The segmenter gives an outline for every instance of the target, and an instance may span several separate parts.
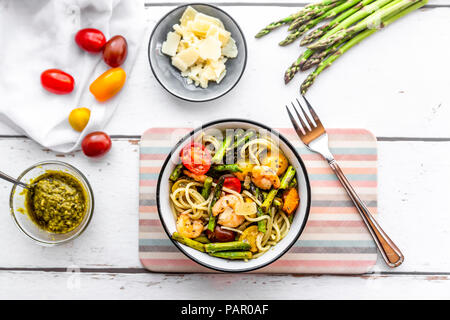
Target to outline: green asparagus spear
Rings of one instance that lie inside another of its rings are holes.
[[[332,35],[313,44],[308,47],[310,49],[317,50],[322,50],[328,48],[334,44],[340,41],[348,39],[360,32],[366,29],[376,29],[382,20],[396,13],[400,12],[410,6],[420,1],[421,0],[394,0],[395,4],[391,6],[381,8],[371,14],[363,20],[357,23],[356,25],[342,29]]]
[[[263,196],[263,201],[268,197],[268,193],[269,192],[263,191],[261,193]]]
[[[251,259],[252,257],[252,253],[249,251],[240,251],[232,252],[234,251],[230,251],[228,252],[224,252],[208,253],[212,256],[225,259],[236,260],[244,260]]]
[[[294,218],[294,214],[290,214],[289,216],[288,214],[288,219],[290,224],[292,224]]]
[[[375,0],[363,0],[356,5],[350,9],[344,12],[337,17],[333,20],[320,27],[304,37],[299,45],[304,46],[313,42],[321,37],[328,31],[335,27],[341,22],[350,16]]]
[[[171,174],[169,178],[169,180],[174,182],[180,177],[182,170],[183,166],[182,164],[178,164],[174,169]]]
[[[299,25],[295,27],[297,19],[291,26],[294,26],[293,30],[298,29],[289,35],[283,42],[287,44],[292,42],[296,39],[304,34],[315,26],[322,21],[326,19],[332,18],[336,16],[340,13],[345,11],[357,4],[361,0],[350,0],[345,2],[338,6],[334,5],[334,7],[330,7],[330,9],[323,11],[325,13],[311,21],[307,24],[300,27]]]
[[[209,212],[209,216],[208,229],[212,232],[214,231],[216,223],[216,217],[212,214],[212,209],[215,204],[220,197],[222,190],[225,178],[224,176],[223,176],[219,178],[219,179],[214,190],[214,193],[213,198],[210,205]]]
[[[221,147],[217,151],[214,156],[211,160],[212,163],[221,163],[228,147],[229,147],[234,137],[227,135],[224,140]]]
[[[332,29],[327,32],[319,41],[325,39],[339,31],[348,27],[360,20],[368,16],[374,12],[387,4],[393,0],[378,0],[370,4],[357,11],[342,21]],[[294,76],[302,67],[307,60],[315,51],[309,48],[293,63],[293,64],[285,73],[285,83],[288,83]]]
[[[255,134],[255,132],[253,131],[249,131],[243,136],[238,138],[234,143],[232,147],[234,149],[238,148],[243,145],[251,139]]]
[[[316,51],[301,67],[301,71],[305,71],[311,68],[312,66],[317,65],[330,55],[336,52],[339,48],[345,41],[346,40],[342,40],[332,46],[331,47],[321,51]]]
[[[257,226],[258,224],[258,231],[264,233],[266,233],[267,229],[267,220],[265,219],[261,219],[263,220],[258,221]],[[259,217],[265,215],[261,207],[258,206],[257,209],[257,216]]]
[[[317,7],[319,7],[331,4],[340,1],[338,0],[325,0],[320,3],[316,4],[311,4],[303,8],[297,12],[287,17],[271,23],[267,26],[257,33],[256,38],[259,38],[266,35],[272,31],[273,30],[285,24],[290,23],[299,17],[300,17],[306,14]]]
[[[337,7],[331,7],[329,11],[324,11],[324,14],[320,15],[312,20],[308,21],[306,24],[300,25],[296,28],[293,28],[294,31],[290,34],[282,41],[278,44],[281,46],[285,46],[293,42],[307,32],[313,28],[322,21],[329,18],[333,17],[344,10],[348,10],[348,3],[345,3]],[[355,2],[360,0],[349,0]]]
[[[297,187],[297,183],[298,185],[296,177],[294,177],[289,184],[288,188],[291,189],[289,188],[293,188]]]
[[[358,34],[347,42],[336,52],[320,63],[314,72],[311,73],[306,79],[301,86],[301,91],[303,95],[313,83],[318,75],[326,68],[330,65],[347,51],[351,48],[371,35],[380,29],[368,29]],[[383,20],[381,26],[385,27],[392,23],[398,19],[419,8],[425,5],[429,0],[422,0],[401,11],[391,15]]]
[[[216,172],[242,172],[242,170],[239,166],[238,164],[224,164],[220,165],[215,165],[210,169]]]
[[[280,182],[280,187],[279,189],[283,190],[288,188],[289,184],[294,177],[295,179],[296,170],[291,166],[290,165],[287,169]]]
[[[344,11],[356,4],[359,0],[347,0],[349,1],[339,2],[335,3],[321,8],[321,12],[313,18],[316,20],[321,18],[316,24],[321,21],[325,19],[331,18]],[[305,17],[301,17],[292,22],[288,30],[290,31],[295,30],[304,25],[307,21]]]
[[[264,196],[261,192],[259,188],[257,187],[252,183],[250,185],[250,190],[257,200],[261,202],[261,204],[264,200]],[[267,220],[265,219],[258,221],[258,231],[265,233],[267,229],[266,230]],[[260,206],[258,206],[257,209],[257,216],[259,217],[264,215],[264,213]]]
[[[283,190],[286,189],[291,181],[295,176],[296,170],[291,166],[289,166],[280,182],[280,187],[277,189],[272,189],[264,201],[261,207],[263,211],[263,212],[268,213],[273,201],[277,194],[279,190]]]
[[[207,244],[211,242],[210,241],[206,236],[202,235],[192,240],[199,242],[203,244]]]
[[[209,176],[205,179],[204,184],[201,195],[204,199],[208,199],[210,195],[212,186],[213,179]]]
[[[268,195],[265,199],[261,207],[264,213],[268,213],[273,201],[276,196],[278,192],[278,189],[272,189],[268,194]]]
[[[231,241],[233,242],[213,243],[205,244],[205,251],[209,253],[211,253],[223,251],[244,250],[248,250],[252,247],[251,246],[248,242],[242,241]]]
[[[174,232],[171,238],[181,243],[199,251],[204,252],[205,252],[205,245],[199,242],[185,237],[180,235],[178,232]]]
[[[281,208],[283,204],[281,199],[277,198],[276,197],[273,201],[273,203],[274,207],[278,210],[281,209]]]

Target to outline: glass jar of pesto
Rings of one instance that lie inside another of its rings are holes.
[[[40,162],[23,172],[18,179],[33,186],[31,191],[25,190],[18,186],[14,186],[11,192],[10,201],[11,213],[14,221],[21,231],[36,242],[43,245],[54,245],[66,242],[79,236],[87,227],[92,217],[94,206],[94,202],[92,188],[84,175],[76,168],[66,163],[59,161]]]

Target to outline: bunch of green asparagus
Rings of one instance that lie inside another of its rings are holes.
[[[279,43],[282,47],[305,35],[299,45],[308,47],[299,57],[286,71],[284,77],[286,83],[293,79],[297,72],[307,70],[314,66],[318,67],[305,79],[300,88],[301,94],[305,94],[320,73],[351,48],[382,28],[411,12],[425,5],[429,0],[322,0],[321,2],[309,5],[294,14],[270,24],[260,31],[255,37],[259,38],[266,35],[275,29],[288,24],[290,33],[284,40]],[[321,22],[329,20],[314,30],[311,30]]]

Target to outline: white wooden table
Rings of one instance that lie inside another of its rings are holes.
[[[277,42],[286,34],[281,30],[258,41],[253,35],[268,22],[288,14],[303,5],[290,0],[265,0],[241,2],[222,0],[217,3],[236,19],[244,31],[248,42],[249,58],[246,71],[239,85],[231,92],[217,101],[199,104],[187,103],[171,96],[155,81],[148,64],[146,48],[151,29],[161,16],[178,4],[170,0],[152,0],[141,9],[146,11],[149,28],[132,75],[122,93],[123,98],[115,116],[106,129],[115,139],[111,154],[99,161],[88,160],[80,152],[64,156],[48,151],[0,123],[0,169],[16,176],[26,167],[40,160],[59,159],[72,163],[86,173],[95,190],[97,208],[91,225],[82,237],[68,244],[52,248],[39,247],[20,234],[9,215],[8,199],[11,185],[0,182],[0,244],[0,298],[70,298],[199,299],[204,298],[227,299],[402,298],[450,298],[450,255],[448,251],[450,214],[450,81],[448,75],[450,68],[450,0],[431,0],[426,8],[412,14],[381,31],[346,54],[320,76],[308,94],[328,127],[367,128],[377,136],[379,141],[379,222],[404,252],[407,261],[397,269],[386,268],[381,259],[371,273],[360,276],[232,275],[153,274],[143,270],[138,258],[138,138],[144,130],[153,126],[197,126],[207,121],[230,116],[254,119],[274,127],[285,127],[290,125],[283,106],[298,95],[298,87],[305,75],[298,76],[287,86],[283,85],[282,72],[298,55],[298,46],[278,47]]]

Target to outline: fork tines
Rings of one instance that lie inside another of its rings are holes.
[[[286,108],[289,115],[291,121],[296,131],[302,130],[300,131],[304,134],[309,131],[321,124],[319,119],[317,115],[308,100],[303,96],[302,96],[308,108],[309,112],[311,116],[309,116],[298,99],[296,99],[298,105],[308,125],[305,122],[296,107],[294,103],[295,102],[291,102],[293,108],[297,116],[298,121],[299,121],[301,125],[300,127],[298,123],[290,111],[288,106],[286,104]]]

